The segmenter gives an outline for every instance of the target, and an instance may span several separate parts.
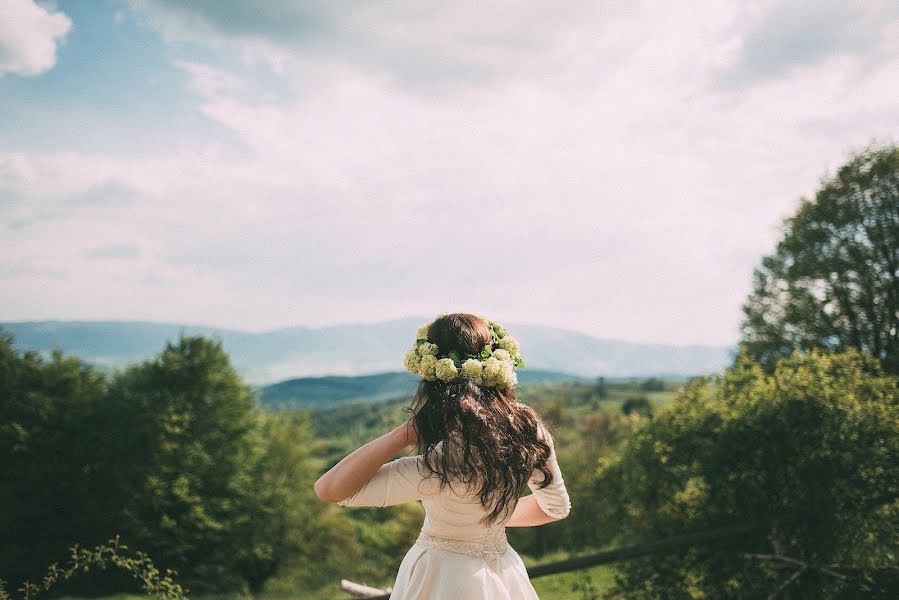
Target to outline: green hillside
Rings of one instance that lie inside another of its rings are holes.
[[[361,402],[374,402],[391,398],[412,396],[421,378],[405,372],[388,372],[371,375],[310,377],[292,379],[260,388],[260,401],[263,407],[269,410],[282,410],[326,407],[338,404]],[[520,384],[574,382],[585,382],[590,380],[581,376],[537,369],[521,370],[519,377]]]

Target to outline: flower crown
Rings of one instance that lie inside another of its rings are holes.
[[[520,355],[520,346],[516,339],[510,336],[504,326],[477,315],[487,322],[493,337],[493,343],[484,346],[478,354],[461,354],[455,351],[450,352],[447,356],[440,358],[440,350],[436,344],[428,341],[427,334],[431,323],[425,324],[418,329],[414,348],[405,354],[404,365],[410,373],[419,375],[426,381],[440,380],[449,383],[466,377],[480,385],[510,388],[517,386],[517,377],[514,367],[524,367],[524,363]],[[499,346],[494,351],[493,346]]]

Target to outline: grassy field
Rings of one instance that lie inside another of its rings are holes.
[[[532,579],[532,583],[539,597],[543,600],[598,600],[605,597],[605,593],[610,589],[613,583],[615,570],[612,565],[602,565],[597,567],[571,572],[545,576]],[[540,559],[539,563],[525,556],[521,557],[527,566],[550,563],[570,558],[572,556],[562,553],[554,553],[546,555]]]

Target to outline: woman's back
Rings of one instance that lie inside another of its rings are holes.
[[[382,466],[371,476],[359,449],[331,469],[364,472],[368,479],[358,492],[337,502],[343,506],[388,506],[421,500],[426,514],[417,540],[405,556],[398,571],[391,599],[537,599],[520,556],[508,543],[505,533],[506,526],[535,526],[566,517],[571,505],[556,458],[553,440],[535,411],[515,399],[515,366],[523,366],[517,342],[500,325],[466,313],[445,314],[418,330],[415,347],[405,357],[406,368],[423,376],[409,410],[415,416],[399,434],[402,440],[415,439],[421,453],[384,463],[381,457],[376,462]],[[528,486],[534,498],[519,499]],[[370,442],[378,449],[385,444]]]
[[[389,506],[415,500],[421,500],[426,513],[419,536],[404,558],[398,570],[391,598],[396,600],[425,598],[432,600],[475,598],[537,600],[522,559],[508,543],[504,530],[512,514],[486,525],[482,522],[489,511],[481,503],[478,493],[478,482],[463,483],[455,480],[442,487],[439,479],[425,468],[422,454],[400,458],[386,464],[354,495],[338,503],[342,506]],[[547,487],[539,488],[543,478],[543,472],[536,468],[527,484],[539,505],[548,516],[559,519],[569,515],[570,501],[556,458],[552,438],[545,432],[551,451],[547,465],[554,478]],[[437,457],[445,451],[441,441],[435,447]]]

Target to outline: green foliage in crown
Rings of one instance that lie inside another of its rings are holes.
[[[515,388],[517,384],[516,367],[524,367],[524,363],[520,355],[520,347],[518,341],[509,335],[505,327],[477,314],[489,325],[493,339],[492,343],[485,345],[478,354],[461,354],[455,351],[450,352],[443,356],[435,343],[428,341],[427,333],[431,323],[425,324],[418,329],[414,348],[406,353],[404,361],[405,367],[410,373],[420,375],[424,380],[451,382],[466,378],[478,384],[491,387]]]

